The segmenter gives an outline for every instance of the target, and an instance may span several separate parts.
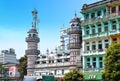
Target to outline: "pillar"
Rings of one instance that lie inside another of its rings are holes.
[[[103,8],[101,11],[101,16],[104,17],[104,13],[105,13]]]
[[[102,43],[102,49],[106,49],[105,48],[105,43],[103,38]],[[103,51],[104,51],[105,50],[103,50]]]
[[[89,42],[90,50],[91,52],[92,48],[92,42]]]
[[[119,23],[118,19],[116,19],[116,26],[118,32],[120,30]]]
[[[98,26],[99,25],[95,24],[95,33],[98,33]]]
[[[116,9],[116,15],[118,15],[119,10],[119,6],[117,4]]]
[[[112,31],[112,24],[110,20],[108,21],[108,25],[109,29],[108,27],[109,31]]]
[[[89,31],[91,35],[92,33],[92,28],[90,24],[89,26]]]
[[[105,32],[104,27],[104,23],[102,21],[101,24],[102,28],[101,26],[102,32]]]
[[[85,68],[85,64],[86,64],[85,60],[85,56],[83,54],[83,71]]]
[[[90,57],[90,64],[92,67],[93,63],[93,59],[94,58]]]
[[[98,15],[96,14],[99,12],[95,11],[95,19]]]
[[[99,57],[96,57],[96,68],[99,68]]]
[[[91,13],[89,13],[89,20],[91,20]]]

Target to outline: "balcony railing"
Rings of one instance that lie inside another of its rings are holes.
[[[68,34],[80,34],[81,32],[81,30],[79,26],[78,27],[68,28],[67,31]]]
[[[110,14],[104,13],[108,15],[100,16],[89,19],[83,21],[83,24],[89,24],[102,21],[103,20],[108,20],[109,18],[120,17],[120,12],[116,13],[114,13]]]
[[[81,66],[81,62],[77,63],[76,61],[74,64],[72,64],[69,62],[62,62],[60,63],[56,62],[58,63],[45,64],[36,64],[35,67],[38,68],[50,67],[54,67],[67,66],[76,65],[77,66]]]
[[[39,38],[35,37],[27,37],[26,40],[26,42],[37,42],[37,43],[41,40]]]
[[[32,49],[34,50],[30,49],[32,50],[25,50],[25,52],[27,55],[32,54],[32,55],[35,54],[37,55],[40,54],[40,50],[36,50]]]
[[[104,70],[103,68],[86,68],[82,70],[85,72],[100,72]]]
[[[120,34],[120,28],[115,30],[103,32],[93,34],[85,35],[83,36],[83,40],[86,40],[92,38],[96,38],[103,37],[107,37],[111,35]]]
[[[79,42],[77,43],[71,43],[67,45],[67,48],[70,49],[80,49],[81,47],[81,43]]]
[[[92,54],[92,55],[97,53],[97,54],[102,52],[102,53],[106,51],[106,49],[97,49],[99,50],[94,50],[84,51],[83,55],[86,54],[84,55],[88,54],[86,55],[91,54]]]

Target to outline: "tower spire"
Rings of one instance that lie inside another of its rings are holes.
[[[36,9],[35,8],[32,12],[33,19],[32,26],[33,29],[36,29],[36,25],[38,22],[37,13],[38,13]]]
[[[75,15],[74,13],[75,17],[77,17],[76,10],[75,11]]]

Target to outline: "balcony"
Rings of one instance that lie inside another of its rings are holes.
[[[29,50],[25,50],[25,53],[28,55],[36,55],[40,54],[40,50],[36,50],[33,49]]]
[[[83,40],[96,39],[94,38],[99,39],[101,37],[108,37],[108,36],[120,34],[120,28],[118,28],[118,29],[110,31],[102,32],[93,34],[85,35],[81,38],[83,38]]]
[[[27,37],[26,40],[26,42],[34,42],[38,43],[40,40],[38,37]]]
[[[82,32],[79,26],[78,27],[68,28],[67,31],[68,34],[80,34]]]
[[[99,50],[94,50],[84,51],[83,56],[93,55],[100,54],[104,54],[106,50],[107,49],[97,49]]]
[[[107,32],[101,32],[99,33],[98,33],[86,35],[83,36],[83,40],[92,39],[98,38],[97,39],[100,37],[106,37],[110,34]]]
[[[52,63],[46,64],[48,63],[44,64],[36,64],[35,67],[38,68],[45,68],[56,67],[60,67],[71,66],[75,65],[76,66],[81,66],[81,62],[77,63],[76,62],[73,64],[72,64],[69,62],[58,62],[60,63],[56,62],[58,63]]]
[[[120,12],[116,13],[109,14],[105,13],[107,15],[101,16],[97,16],[99,17],[92,18],[88,20],[85,20],[81,23],[85,25],[92,24],[103,21],[107,21],[109,19],[120,18]]]
[[[67,45],[67,48],[70,49],[80,49],[81,47],[81,43],[79,42],[77,43],[71,43]]]
[[[85,72],[101,72],[105,69],[101,68],[86,68],[82,70]]]

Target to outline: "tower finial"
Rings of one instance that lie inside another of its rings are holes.
[[[33,19],[32,26],[35,30],[36,29],[36,25],[38,22],[37,13],[38,13],[36,9],[35,8],[32,12]]]
[[[74,13],[75,17],[77,17],[76,10],[75,11],[75,15]]]

